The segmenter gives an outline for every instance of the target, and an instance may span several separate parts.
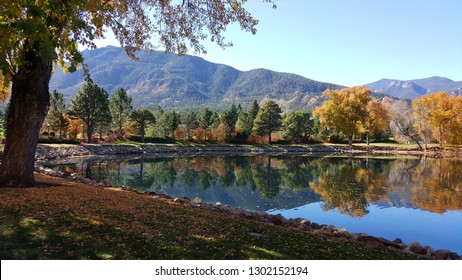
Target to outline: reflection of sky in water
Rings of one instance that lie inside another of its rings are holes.
[[[392,240],[396,238],[401,238],[405,244],[409,244],[410,242],[417,241],[423,245],[432,247],[434,249],[450,249],[462,255],[462,211],[449,211],[443,214],[438,214],[411,208],[397,208],[391,207],[385,208],[374,205],[368,206],[369,214],[359,218],[355,218],[346,214],[342,214],[335,210],[324,211],[322,208],[322,202],[317,202],[290,209],[277,210],[267,211],[273,214],[281,214],[287,218],[294,218],[301,217],[316,223],[333,225],[339,228],[346,228],[348,231],[356,233],[366,233],[373,236],[382,237]]]

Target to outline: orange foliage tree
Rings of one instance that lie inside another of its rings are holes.
[[[73,119],[69,119],[69,121],[68,130],[67,130],[69,138],[73,139],[77,139],[78,135],[82,132],[82,125],[79,120]]]

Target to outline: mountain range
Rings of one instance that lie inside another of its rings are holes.
[[[245,107],[250,105],[253,100],[261,101],[267,99],[277,100],[285,109],[306,108],[313,108],[321,103],[321,93],[327,89],[338,89],[342,86],[312,80],[293,74],[276,72],[264,69],[258,69],[247,71],[240,71],[229,66],[209,62],[199,57],[190,55],[180,56],[157,51],[149,52],[141,51],[136,54],[139,60],[135,61],[130,59],[121,48],[113,47],[106,47],[98,49],[83,51],[85,62],[95,83],[107,90],[110,94],[118,88],[123,87],[132,98],[134,107],[141,107],[154,108],[159,105],[165,108],[190,108],[207,106],[215,108],[227,108],[231,103],[241,104]],[[54,73],[50,82],[50,91],[57,90],[63,93],[68,101],[76,94],[83,85],[84,77],[82,70],[72,73],[63,73],[62,69],[57,69]]]
[[[159,105],[169,109],[194,108],[207,106],[219,109],[227,108],[233,103],[248,107],[254,99],[260,102],[266,99],[276,100],[285,109],[306,109],[310,110],[321,104],[323,100],[322,93],[327,89],[341,89],[340,85],[316,81],[294,74],[277,72],[265,69],[258,69],[247,71],[241,71],[226,65],[209,62],[199,57],[187,55],[181,56],[155,51],[150,52],[142,51],[136,53],[138,60],[133,60],[127,56],[122,48],[109,46],[102,48],[83,51],[85,62],[93,80],[111,94],[119,87],[123,87],[132,98],[134,107],[144,107],[152,109]],[[424,79],[404,81],[385,79],[366,85],[372,90],[374,98],[385,99],[391,101],[395,98],[403,98],[412,99],[428,93],[445,90],[451,92],[462,93],[462,82],[455,82],[446,78],[438,77]],[[72,73],[65,73],[60,69],[56,69],[50,81],[50,91],[57,90],[63,93],[68,101],[79,91],[84,82],[84,75],[82,70]]]
[[[432,77],[423,79],[407,80],[406,81],[398,80],[383,79],[366,85],[370,89],[375,92],[379,92],[399,98],[414,99],[426,94],[444,91],[462,96],[462,81],[456,82],[447,78],[434,76],[436,77]]]

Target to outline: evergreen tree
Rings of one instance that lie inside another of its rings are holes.
[[[114,126],[120,135],[124,135],[123,125],[127,120],[130,114],[133,109],[132,104],[132,98],[127,95],[126,91],[122,88],[118,88],[111,98],[109,104]]]
[[[253,124],[253,122],[258,114],[258,113],[260,109],[260,107],[257,101],[255,100],[254,100],[249,110],[249,115],[252,121]]]
[[[204,108],[199,112],[198,119],[198,126],[206,130],[212,126],[213,122],[213,111],[208,108]]]
[[[135,124],[138,129],[140,130],[141,142],[144,143],[145,132],[146,130],[147,125],[154,123],[155,123],[156,120],[153,113],[150,110],[146,109],[137,109],[131,112],[130,118]]]
[[[221,116],[221,122],[225,124],[228,128],[226,135],[228,139],[231,138],[231,134],[234,130],[238,119],[239,113],[238,107],[234,104],[232,104],[231,108],[225,111]]]
[[[255,119],[254,124],[253,131],[258,135],[267,135],[270,145],[271,143],[271,136],[272,132],[279,130],[281,126],[282,122],[282,115],[281,117],[282,110],[276,102],[268,99],[260,109]]]
[[[88,78],[82,88],[71,102],[70,110],[70,114],[80,119],[85,124],[88,143],[92,143],[92,136],[96,127],[103,122],[110,122],[110,116],[111,118],[109,107],[108,93],[102,88],[95,84],[92,80]]]
[[[187,133],[187,139],[190,140],[191,138],[191,130],[194,130],[197,126],[198,123],[197,118],[197,113],[191,110],[188,110],[181,115],[181,123],[185,125],[186,135]]]
[[[311,119],[310,114],[306,111],[300,110],[296,110],[298,111],[293,111],[288,114],[284,117],[282,125],[284,130],[284,136],[291,140],[295,140],[296,144],[300,142],[300,138],[309,136],[313,131],[314,122]]]
[[[210,131],[211,128],[214,127],[218,126],[218,124],[216,124],[218,117],[217,118],[217,113],[208,108],[204,108],[199,112],[198,119],[198,125],[205,130],[205,140],[208,140],[208,135]]]
[[[160,132],[162,133],[162,137],[169,137],[174,138],[174,132],[180,123],[180,118],[179,114],[174,111],[168,111],[170,112],[165,112],[161,115],[161,119],[159,121],[158,119]]]
[[[69,125],[69,121],[65,115],[67,111],[64,96],[63,94],[55,90],[51,93],[50,102],[50,108],[48,112],[47,119],[51,126],[53,130],[59,132],[59,138],[62,139],[65,135],[67,131]]]

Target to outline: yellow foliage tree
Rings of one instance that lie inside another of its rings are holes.
[[[422,96],[412,101],[413,108],[413,112],[418,121],[416,124],[419,132],[425,140],[425,145],[428,141],[427,140],[430,136],[440,144],[440,145],[445,143],[456,144],[460,144],[462,140],[460,137],[461,131],[461,119],[459,115],[460,110],[462,110],[462,97],[459,96],[449,95],[445,92],[440,92]]]
[[[388,108],[388,104],[374,100],[370,100],[367,105],[367,114],[362,123],[361,132],[365,133],[366,137],[367,145],[369,145],[369,139],[371,134],[382,132],[386,129],[390,122],[390,118]]]
[[[368,115],[367,106],[368,103],[371,99],[370,95],[371,91],[362,85],[358,87],[346,88],[339,90],[327,90],[322,94],[329,99],[313,111],[313,116],[319,118],[322,125],[323,125],[329,129],[335,128],[344,136],[348,137],[350,146],[352,144],[353,136],[356,134],[360,133],[361,125]]]

